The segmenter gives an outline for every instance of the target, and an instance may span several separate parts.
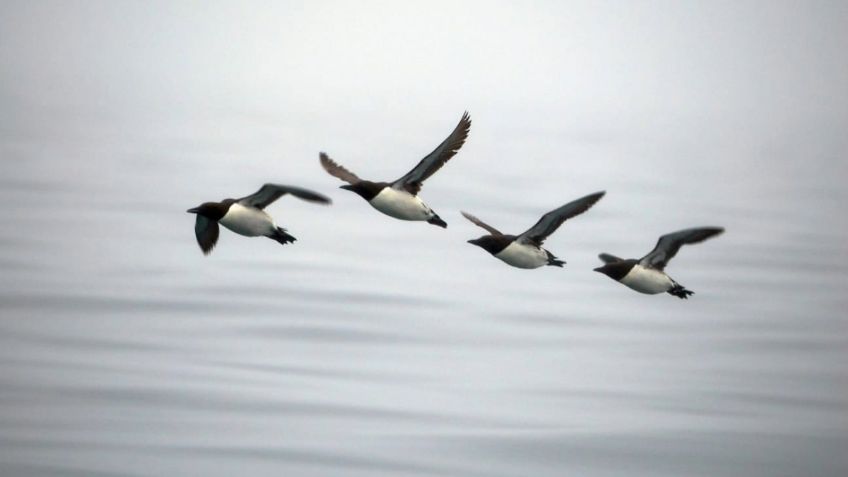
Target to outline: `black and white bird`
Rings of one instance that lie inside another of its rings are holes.
[[[685,300],[694,293],[678,283],[664,272],[665,267],[683,245],[698,243],[720,234],[725,230],[720,227],[701,227],[687,229],[667,234],[660,237],[654,249],[649,253],[640,259],[623,259],[603,252],[599,257],[606,265],[593,269],[604,274],[638,292],[646,294],[657,294],[665,292]]]
[[[565,220],[583,213],[593,206],[606,192],[601,191],[573,201],[545,214],[534,226],[518,236],[504,234],[472,215],[465,212],[461,212],[468,220],[486,230],[489,234],[467,242],[482,248],[509,265],[519,268],[532,269],[546,265],[562,267],[565,262],[557,258],[549,251],[541,247],[544,240],[558,228]]]
[[[219,224],[238,234],[251,237],[264,236],[283,244],[294,242],[296,238],[286,233],[285,229],[278,227],[271,216],[263,210],[283,195],[289,194],[307,201],[325,204],[331,203],[331,199],[312,191],[298,187],[268,183],[264,185],[255,193],[239,199],[226,199],[220,202],[206,202],[197,207],[187,210],[187,212],[196,214],[195,233],[199,245],[204,254],[208,255],[214,247],[219,236]]]
[[[471,122],[469,115],[465,112],[455,129],[437,148],[425,157],[408,173],[393,182],[375,182],[361,179],[356,175],[334,161],[324,152],[320,152],[320,163],[330,175],[349,183],[340,187],[354,192],[366,200],[372,207],[385,214],[398,219],[412,221],[424,221],[444,228],[448,225],[427,205],[418,196],[423,182],[438,170],[457,153],[464,143],[469,133]]]

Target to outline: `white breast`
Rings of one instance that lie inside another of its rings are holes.
[[[522,244],[514,241],[508,245],[505,249],[494,255],[499,259],[510,265],[520,268],[529,269],[537,268],[545,265],[549,262],[546,252],[541,248],[531,245]]]
[[[385,214],[395,218],[403,220],[424,221],[428,220],[435,215],[431,209],[419,198],[404,190],[398,190],[391,187],[386,187],[376,196],[369,202],[374,208]]]
[[[219,223],[235,233],[247,236],[257,236],[270,235],[275,231],[276,227],[272,218],[262,210],[246,207],[234,202],[230,207],[225,216],[219,220]]]
[[[660,271],[644,267],[638,264],[629,271],[627,275],[619,281],[632,289],[645,294],[656,294],[665,292],[671,288],[674,284],[670,277]]]

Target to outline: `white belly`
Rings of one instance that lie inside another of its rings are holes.
[[[395,218],[403,220],[422,221],[428,220],[435,215],[431,209],[419,198],[403,190],[397,190],[391,187],[386,187],[376,196],[369,202],[374,208],[385,214]]]
[[[549,262],[546,252],[542,249],[538,247],[512,242],[503,250],[494,256],[495,257],[514,267],[529,269],[537,268],[545,265]]]
[[[246,236],[257,236],[270,235],[275,231],[276,227],[272,218],[268,214],[263,211],[258,209],[245,207],[237,203],[231,205],[227,213],[219,222],[223,226],[236,233]]]
[[[626,276],[621,279],[621,282],[632,289],[645,294],[656,294],[665,292],[673,286],[674,282],[664,273],[657,270],[649,269],[637,264],[630,270]]]

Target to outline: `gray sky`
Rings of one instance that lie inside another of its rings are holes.
[[[128,115],[155,118],[213,106],[246,112],[274,114],[295,110],[322,117],[347,114],[430,115],[441,112],[452,116],[465,107],[480,112],[510,113],[592,129],[637,128],[723,119],[729,131],[754,123],[777,132],[814,120],[834,124],[846,120],[848,68],[842,54],[848,40],[848,6],[840,2],[266,2],[91,2],[4,2],[0,22],[0,54],[4,123],[11,123],[11,114],[67,111],[101,117]]]
[[[263,154],[269,151],[245,150],[240,137],[255,134],[257,146],[272,136],[279,141],[267,147],[309,157],[324,148],[339,149],[348,138],[366,137],[381,144],[386,157],[409,150],[407,145],[421,137],[425,146],[466,108],[475,120],[474,140],[467,147],[485,156],[512,154],[510,138],[526,133],[566,139],[571,148],[612,142],[645,149],[635,154],[674,157],[677,151],[701,150],[709,160],[748,165],[742,172],[778,167],[806,171],[812,163],[844,178],[847,163],[835,152],[848,150],[845,128],[848,123],[848,67],[844,52],[848,42],[848,5],[840,2],[39,2],[4,2],[0,9],[0,135],[23,148],[28,140],[101,141],[172,148],[189,143],[220,153]],[[781,158],[768,159],[767,148],[781,151]]]

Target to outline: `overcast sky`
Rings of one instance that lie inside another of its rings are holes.
[[[663,157],[697,149],[708,151],[709,160],[749,165],[743,172],[775,167],[788,168],[787,177],[814,164],[830,177],[845,176],[848,116],[848,4],[839,2],[183,2],[4,2],[0,8],[0,128],[5,148],[24,147],[44,141],[146,143],[154,150],[194,141],[216,152],[262,154],[229,140],[251,134],[278,139],[267,147],[312,157],[318,149],[343,147],[348,138],[370,137],[385,141],[385,154],[408,150],[411,142],[429,145],[468,108],[476,122],[469,146],[488,156],[509,150],[511,139],[529,133],[543,137],[568,137],[568,144],[618,142],[646,147],[663,142]],[[44,173],[17,163],[13,171],[28,176]],[[779,152],[773,159],[764,151],[770,147]]]
[[[0,19],[0,90],[5,131],[41,114],[84,114],[100,117],[177,114],[195,108],[228,106],[236,111],[275,113],[295,110],[324,117],[357,113],[430,115],[442,111],[452,117],[461,109],[489,110],[600,128],[679,123],[722,117],[731,130],[755,122],[778,131],[811,120],[824,124],[844,124],[848,108],[848,62],[843,58],[848,39],[848,5],[842,2],[231,2],[22,2],[4,2]]]

